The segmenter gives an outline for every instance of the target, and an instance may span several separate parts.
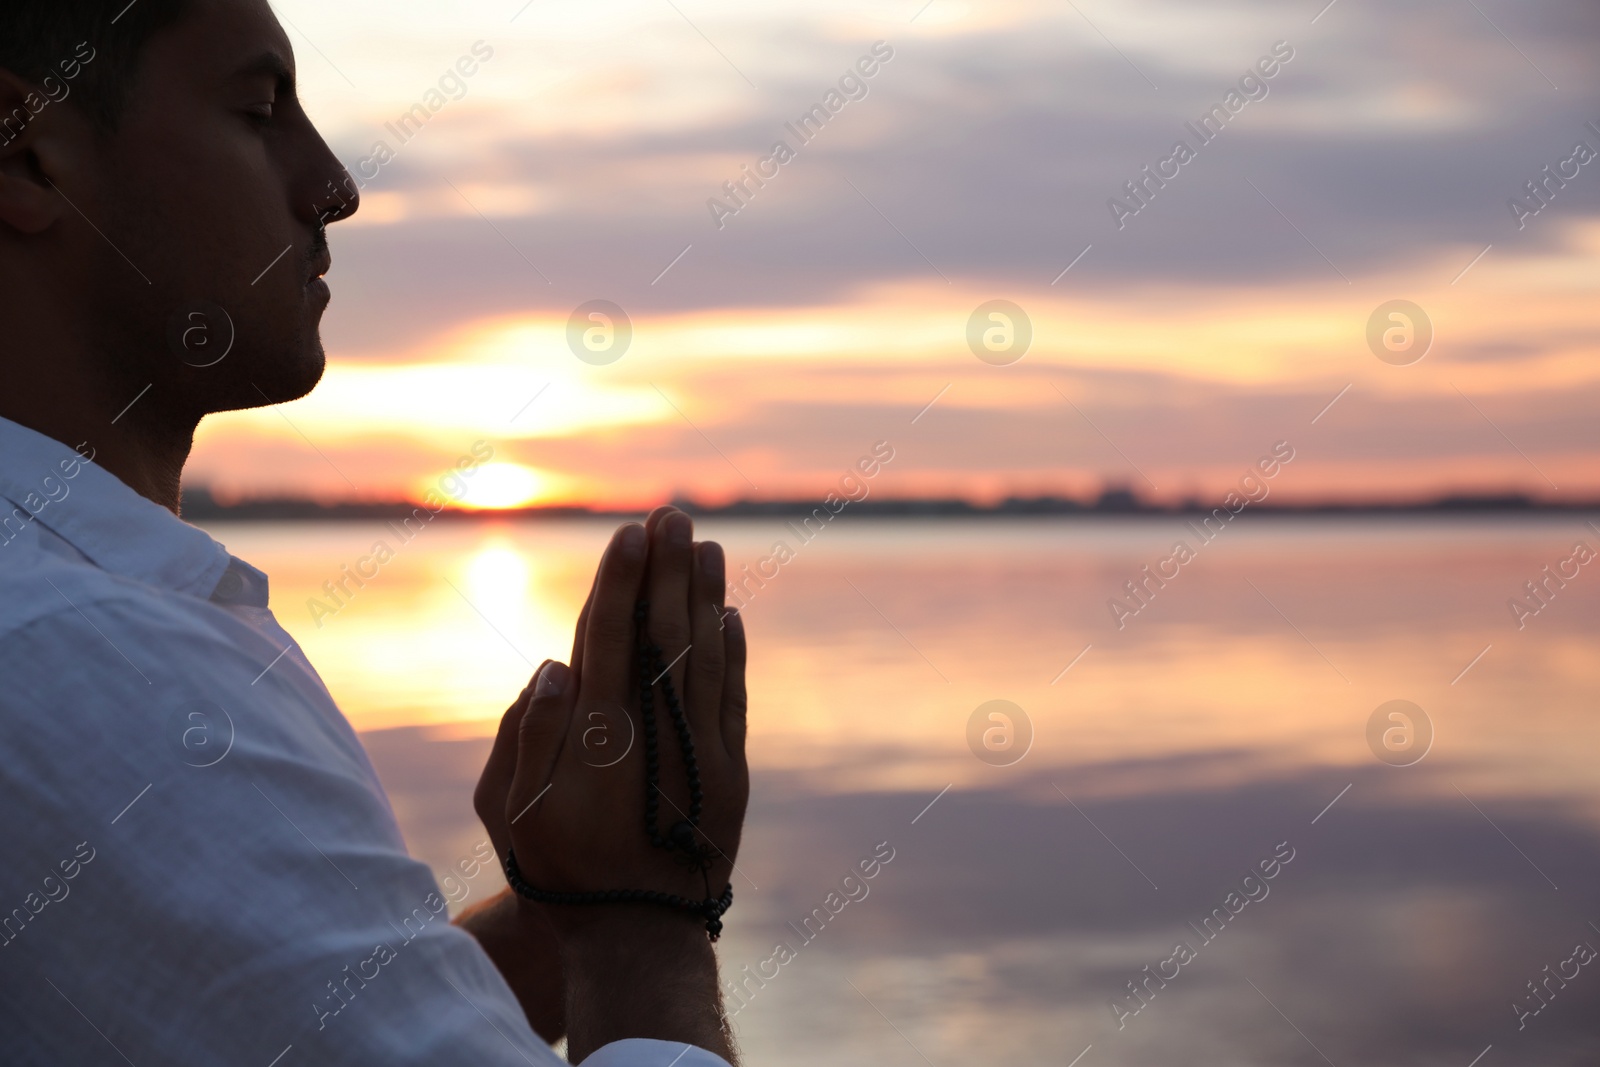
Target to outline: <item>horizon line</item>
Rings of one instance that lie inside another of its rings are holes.
[[[1175,502],[1150,501],[1129,490],[1109,490],[1090,500],[1059,495],[1011,496],[985,504],[961,497],[897,497],[845,500],[836,512],[815,499],[738,499],[715,505],[680,496],[663,501],[697,517],[781,517],[825,512],[831,517],[848,510],[873,513],[876,517],[974,517],[1191,515],[1230,510],[1221,504],[1209,506],[1192,497]],[[419,501],[391,500],[324,502],[300,497],[258,497],[221,504],[204,488],[183,491],[182,512],[187,519],[376,519],[410,517],[420,510],[432,517],[473,518],[621,518],[646,514],[656,505],[618,506],[591,504],[530,505],[506,508],[463,507],[452,503],[435,512]],[[1280,514],[1485,513],[1540,513],[1600,510],[1600,498],[1550,498],[1519,492],[1449,493],[1403,498],[1326,498],[1288,502],[1252,501],[1231,515],[1249,511]]]

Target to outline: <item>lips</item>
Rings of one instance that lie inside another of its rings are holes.
[[[312,272],[311,281],[319,280],[327,274],[331,268],[331,254],[325,250],[312,260]]]

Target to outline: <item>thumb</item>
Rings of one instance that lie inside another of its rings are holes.
[[[520,727],[533,687],[533,678],[503,715],[492,748],[474,793],[474,808],[489,834],[497,853],[503,857],[509,844],[506,827],[508,799],[517,764],[517,751]]]
[[[533,684],[533,691],[520,725],[517,742],[516,770],[508,798],[508,820],[513,825],[528,812],[550,784],[565,742],[576,699],[576,688],[570,668],[556,661],[549,661],[543,666]]]

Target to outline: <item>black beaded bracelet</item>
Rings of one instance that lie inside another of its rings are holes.
[[[658,904],[703,916],[710,941],[718,941],[723,925],[720,918],[730,909],[733,897],[731,882],[719,897],[712,897],[708,874],[714,849],[700,844],[696,838],[703,798],[691,729],[670,678],[670,668],[663,663],[662,650],[646,638],[648,602],[638,602],[635,612],[638,648],[637,665],[641,715],[645,745],[646,789],[645,834],[654,847],[683,853],[687,865],[700,871],[708,895],[699,901],[664,892],[644,890],[616,890],[573,892],[544,891],[528,883],[522,876],[512,850],[508,849],[504,869],[509,886],[522,897],[546,904],[586,904],[637,902]],[[656,723],[654,713],[654,687],[659,683],[681,748],[690,798],[689,817],[674,824],[664,837],[658,830],[657,817],[660,794]]]
[[[652,903],[696,914],[704,918],[709,939],[714,942],[718,940],[723,927],[720,917],[729,910],[734,895],[730,883],[719,899],[694,900],[665,892],[642,890],[614,890],[583,892],[561,892],[541,890],[531,885],[522,877],[512,850],[508,849],[504,868],[508,885],[521,896],[539,903],[569,905],[608,903]]]

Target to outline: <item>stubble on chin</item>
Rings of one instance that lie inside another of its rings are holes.
[[[265,352],[256,371],[247,385],[251,407],[288,403],[307,397],[322,380],[326,370],[326,354],[319,334],[315,331],[300,344],[277,352]]]

